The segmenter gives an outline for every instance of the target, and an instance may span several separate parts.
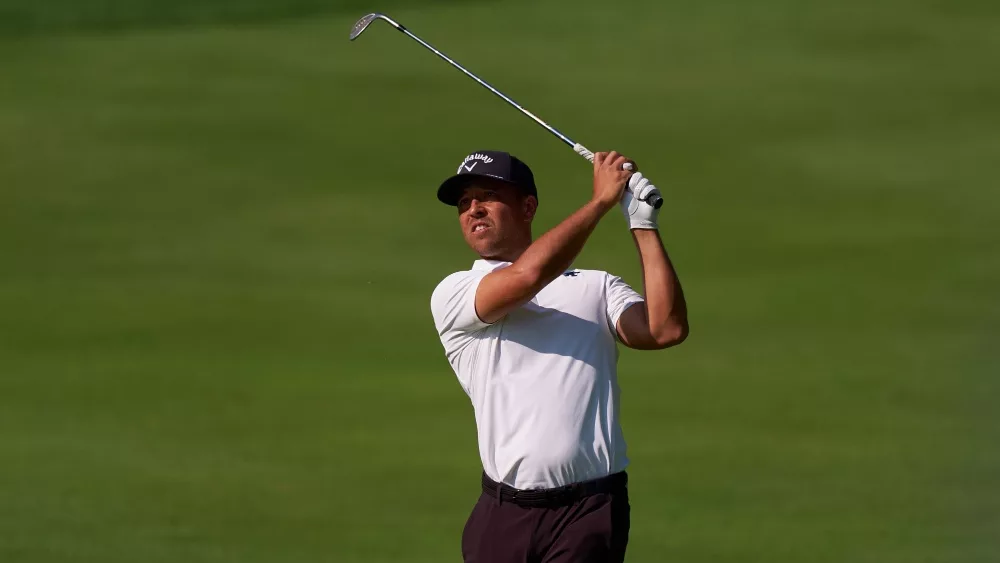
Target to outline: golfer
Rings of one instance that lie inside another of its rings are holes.
[[[619,418],[618,343],[639,350],[663,349],[684,341],[688,332],[686,308],[680,285],[657,231],[658,210],[640,200],[655,189],[630,160],[616,152],[595,154],[592,198],[559,224],[535,240],[530,229],[539,201],[533,175],[527,164],[503,151],[480,151],[466,156],[455,174],[438,187],[438,200],[456,207],[464,239],[479,257],[469,270],[450,274],[437,285],[431,297],[432,315],[448,361],[474,407],[482,467],[482,492],[461,534],[464,562],[542,563],[623,562],[631,523],[626,471],[628,457]],[[600,220],[617,205],[621,208],[636,244],[643,273],[644,295],[640,295],[620,278],[604,271],[572,268],[573,262]]]

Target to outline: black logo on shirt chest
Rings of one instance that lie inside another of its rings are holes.
[[[562,275],[565,277],[575,277],[580,273],[576,271],[568,271],[570,272],[566,272]]]

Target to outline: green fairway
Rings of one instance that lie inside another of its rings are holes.
[[[0,0],[0,535],[0,563],[458,562],[460,532],[478,493],[480,468],[471,406],[445,360],[430,314],[429,295],[439,280],[475,260],[461,239],[454,210],[439,204],[432,193],[471,149],[508,149],[534,167],[541,195],[536,234],[554,225],[590,197],[590,166],[555,138],[410,40],[378,22],[353,44],[346,39],[350,26],[371,7],[363,2],[142,0],[107,2]],[[1000,68],[1000,4],[983,1],[632,2],[542,2],[396,2],[377,6],[591,149],[624,151],[665,191],[661,230],[688,297],[692,336],[676,350],[620,353],[623,423],[630,449],[632,520],[630,563],[995,563],[1000,560]],[[641,288],[639,262],[621,216],[614,210],[596,232],[575,265],[612,271]]]

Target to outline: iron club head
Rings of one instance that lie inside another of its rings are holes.
[[[352,41],[362,34],[370,24],[376,19],[380,18],[385,19],[385,15],[378,13],[371,13],[366,15],[357,21],[352,28],[349,38]]]

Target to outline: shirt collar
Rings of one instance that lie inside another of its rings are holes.
[[[480,259],[473,262],[472,270],[477,271],[492,271],[504,266],[510,265],[512,262],[484,259]]]
[[[479,259],[474,262],[472,268],[473,271],[492,271],[511,264],[512,262],[484,259]],[[564,272],[570,272],[576,270],[571,266]]]

